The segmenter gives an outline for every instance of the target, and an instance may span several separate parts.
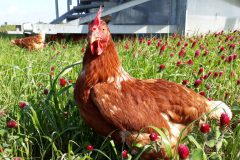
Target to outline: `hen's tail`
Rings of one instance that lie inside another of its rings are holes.
[[[208,103],[210,108],[208,109],[212,110],[209,116],[210,118],[220,120],[221,114],[223,113],[227,113],[230,119],[232,118],[232,111],[230,109],[224,102],[220,101],[209,101]]]
[[[44,43],[45,41],[45,32],[43,31],[39,33],[38,36],[40,39],[40,41]]]

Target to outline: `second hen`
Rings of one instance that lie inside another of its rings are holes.
[[[43,49],[45,46],[45,33],[41,32],[38,35],[32,36],[27,37],[13,40],[11,40],[11,43],[20,47],[26,48],[26,49],[30,50]]]
[[[142,80],[132,77],[123,69],[109,29],[106,23],[100,19],[101,13],[101,8],[95,19],[89,24],[88,45],[84,54],[82,71],[77,80],[74,92],[75,99],[80,108],[80,114],[87,124],[100,134],[106,136],[111,133],[114,140],[125,142],[132,148],[132,144],[137,142],[143,146],[151,142],[149,135],[154,131],[147,126],[155,126],[159,128],[166,128],[169,133],[172,149],[174,149],[180,133],[186,126],[198,118],[218,105],[219,109],[211,113],[210,118],[214,118],[219,119],[222,113],[226,111],[230,118],[232,115],[231,111],[227,105],[219,101],[209,101],[204,97],[198,94],[191,89],[179,84],[161,79],[152,79]],[[156,159],[160,157],[165,158],[167,157],[163,148],[158,152],[152,151],[143,154],[142,159]],[[139,133],[139,131],[144,128],[144,132]],[[157,140],[161,141],[160,136]]]

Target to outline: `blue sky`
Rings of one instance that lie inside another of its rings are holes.
[[[4,22],[8,22],[10,24],[21,24],[25,22],[30,22],[34,23],[40,21],[45,22],[49,22],[55,18],[55,0],[0,0],[0,25],[4,24]],[[67,0],[59,0],[59,9],[60,15],[64,13],[67,9]],[[73,0],[74,5],[76,2]]]

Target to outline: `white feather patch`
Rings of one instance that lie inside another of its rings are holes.
[[[210,115],[211,118],[214,118],[218,120],[220,119],[222,113],[227,113],[230,119],[232,118],[232,113],[230,109],[224,102],[220,101],[209,101],[208,103],[210,107],[211,110],[215,110],[211,112]]]
[[[118,69],[119,75],[115,77],[112,76],[107,79],[107,83],[115,83],[117,88],[120,90],[121,88],[121,82],[126,81],[131,79],[131,78],[127,72],[121,67]]]

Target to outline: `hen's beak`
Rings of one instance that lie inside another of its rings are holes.
[[[100,41],[100,37],[99,39],[97,36],[92,35],[90,38],[90,45],[92,54],[98,53],[96,54],[99,55],[103,52],[102,47],[102,45]]]
[[[92,44],[96,41],[99,40],[94,36],[92,35],[90,39],[90,44]]]

